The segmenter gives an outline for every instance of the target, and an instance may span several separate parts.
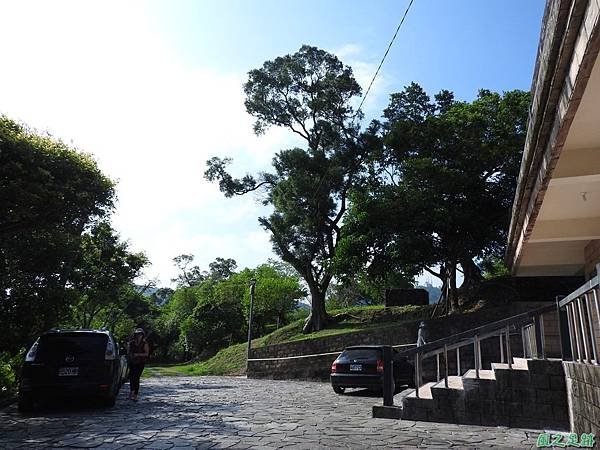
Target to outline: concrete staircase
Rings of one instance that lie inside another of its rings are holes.
[[[526,427],[542,429],[569,430],[569,422],[565,378],[562,360],[550,360],[515,358],[511,369],[508,364],[492,363],[492,370],[479,370],[479,379],[474,368],[459,376],[449,376],[447,388],[443,379],[438,382],[429,382],[420,387],[418,398],[414,389],[405,391],[396,396],[395,402],[400,404],[399,416],[405,420],[411,420],[495,426]]]

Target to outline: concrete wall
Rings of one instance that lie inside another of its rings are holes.
[[[330,370],[332,362],[337,358],[338,353],[315,356],[303,357],[295,357],[255,360],[248,360],[248,376],[252,378],[275,379],[287,379],[310,380],[325,381],[329,379]]]
[[[564,362],[566,381],[571,431],[575,433],[593,433],[597,436],[600,436],[600,366],[595,365],[570,362]]]
[[[345,347],[353,345],[403,345],[415,343],[419,320],[382,328],[320,338],[259,347],[252,350],[251,359],[248,364],[248,377],[255,378],[327,380],[331,364]],[[523,302],[508,305],[500,310],[482,311],[470,314],[431,319],[426,321],[429,334],[429,341],[440,339],[466,330],[538,307],[540,303],[527,303]],[[483,369],[490,369],[492,362],[501,362],[499,337],[483,340],[481,344]],[[462,373],[474,366],[473,345],[462,347],[460,355]],[[437,368],[436,357],[425,359],[423,373],[425,381],[431,381],[437,378]],[[523,356],[523,348],[520,332],[511,335],[511,350],[513,356]],[[457,374],[456,351],[449,351],[449,373]],[[546,332],[550,337],[552,324],[550,319],[545,322]],[[440,373],[445,373],[442,360],[440,362]],[[304,355],[318,355],[299,358]]]
[[[600,264],[600,240],[593,240],[588,243],[584,249],[585,267],[585,271],[586,279],[590,279],[595,274],[596,268],[596,264]]]

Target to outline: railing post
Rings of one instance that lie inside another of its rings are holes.
[[[393,354],[392,347],[387,345],[382,348],[383,356],[383,406],[393,406],[394,387],[393,364]]]
[[[534,317],[535,334],[536,350],[536,359],[545,359],[544,346],[543,341],[544,337],[543,332],[543,322],[540,314]]]
[[[509,369],[512,369],[512,356],[510,338],[510,325],[507,325],[506,330],[506,344],[507,360]]]
[[[577,335],[575,331],[575,317],[573,313],[573,304],[568,302],[566,306],[567,310],[567,318],[569,322],[569,336],[571,343],[571,352],[573,356],[572,361],[579,361],[579,342],[577,339]]]
[[[501,363],[504,363],[504,354],[503,337],[503,333],[501,333],[500,332],[499,337],[500,353]]]
[[[479,362],[478,358],[479,358],[478,344],[479,342],[478,335],[475,335],[474,340],[474,361],[476,374],[476,378],[479,379]]]
[[[591,293],[593,298],[596,310],[596,316],[598,323],[600,329],[600,306],[598,296],[598,290],[600,290],[600,287],[595,287],[597,288],[592,289]],[[600,269],[600,263],[598,266],[597,264],[597,269]],[[599,280],[600,278],[600,272],[599,274]]]
[[[587,320],[589,328],[589,330],[591,345],[592,358],[595,364],[598,364],[598,356],[596,344],[596,338],[592,318],[591,298],[590,299],[589,293],[584,293],[584,303],[585,315],[587,316]]]
[[[420,366],[419,368],[420,362],[420,357],[419,353],[415,353],[415,365],[414,363],[415,369],[415,378],[414,380],[416,397],[419,398],[420,380]]]
[[[592,293],[594,298],[595,307],[596,307],[597,318],[599,326],[600,326],[600,306],[598,296],[598,290],[600,290],[600,288],[599,287],[592,289]]]
[[[441,381],[440,380],[440,354],[438,353],[436,353],[436,357],[437,371],[437,382]]]
[[[445,387],[448,388],[448,380],[449,374],[448,361],[447,344],[445,344],[444,347],[444,356],[445,376]]]
[[[460,351],[460,347],[458,347],[456,348],[457,362],[457,376],[461,376],[461,370]]]
[[[588,345],[587,340],[587,334],[585,328],[585,323],[582,310],[581,303],[581,296],[576,299],[578,315],[578,327],[581,333],[581,337],[585,354],[585,361],[589,363],[590,361]]]
[[[527,332],[526,331],[525,326],[522,325],[521,328],[521,335],[523,351],[523,357],[526,358],[528,357],[527,352],[527,348],[528,348],[526,336]]]
[[[576,359],[578,362],[582,362],[582,356],[580,344],[579,333],[577,325],[576,313],[574,304],[572,302],[568,304],[568,310],[570,313],[570,323],[572,327],[572,346],[574,343],[574,348],[576,351]]]
[[[565,321],[566,317],[566,312],[561,309],[560,304],[560,300],[565,297],[561,296],[557,296],[555,300],[556,302],[556,309],[558,322],[559,336],[561,355],[561,360],[567,360],[569,352],[567,350],[567,345],[568,321],[569,320]],[[570,343],[569,345],[569,351],[570,349]]]

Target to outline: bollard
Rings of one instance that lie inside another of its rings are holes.
[[[382,350],[383,354],[383,406],[393,406],[394,387],[393,366],[393,352],[391,346],[383,346]]]

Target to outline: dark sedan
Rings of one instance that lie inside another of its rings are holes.
[[[383,367],[382,346],[352,346],[345,349],[332,364],[330,379],[334,391],[339,394],[343,394],[347,388],[365,388],[373,390],[382,390],[383,384]],[[395,388],[397,389],[403,385],[412,386],[414,370],[412,364],[407,360],[403,358],[395,358],[393,369]],[[394,356],[398,351],[394,350]]]

